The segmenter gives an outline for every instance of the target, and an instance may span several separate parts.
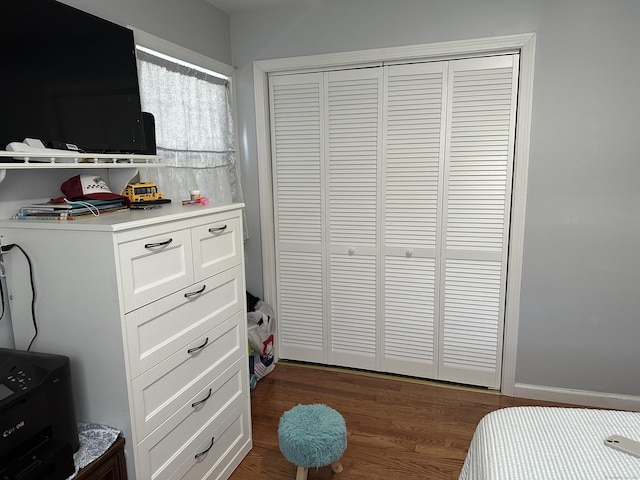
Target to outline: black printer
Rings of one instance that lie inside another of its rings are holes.
[[[75,472],[73,454],[79,447],[79,441],[72,392],[69,359],[65,356],[22,351],[0,348],[0,480],[63,480]]]

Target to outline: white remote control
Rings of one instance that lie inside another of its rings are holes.
[[[640,442],[621,436],[617,435],[613,435],[608,437],[604,440],[604,444],[612,448],[637,457],[640,457]]]
[[[30,153],[39,153],[41,158],[31,156],[30,161],[35,162],[48,162],[58,154],[65,154],[61,157],[56,158],[56,162],[61,163],[73,163],[74,159],[67,156],[70,152],[67,150],[63,150],[47,148],[44,145],[40,140],[27,138],[24,142],[12,142],[6,145],[6,151],[13,151],[17,153],[14,159],[26,161]],[[24,156],[17,154],[22,153]]]

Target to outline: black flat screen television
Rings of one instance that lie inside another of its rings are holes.
[[[71,144],[86,152],[99,153],[145,153],[144,129],[140,101],[133,31],[54,0],[0,0],[0,148],[4,150],[9,142],[21,142],[26,138],[40,139],[46,146],[57,148],[65,144]]]

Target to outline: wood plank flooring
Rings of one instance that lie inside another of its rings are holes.
[[[484,415],[499,408],[527,405],[561,405],[505,396],[493,391],[458,387],[414,380],[280,362],[272,373],[260,380],[252,393],[253,449],[233,474],[230,480],[275,480],[296,478],[296,467],[288,462],[279,451],[277,433],[279,419],[283,413],[297,404],[324,403],[339,411],[345,419],[348,435],[348,447],[341,461],[344,468],[343,473],[333,474],[330,467],[309,470],[308,480],[397,480],[457,479],[477,423]]]

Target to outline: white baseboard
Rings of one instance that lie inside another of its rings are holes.
[[[635,396],[614,394],[597,392],[549,387],[516,383],[514,389],[514,396],[519,397],[540,400],[562,403],[566,403],[601,408],[636,411],[640,411],[640,397]]]

